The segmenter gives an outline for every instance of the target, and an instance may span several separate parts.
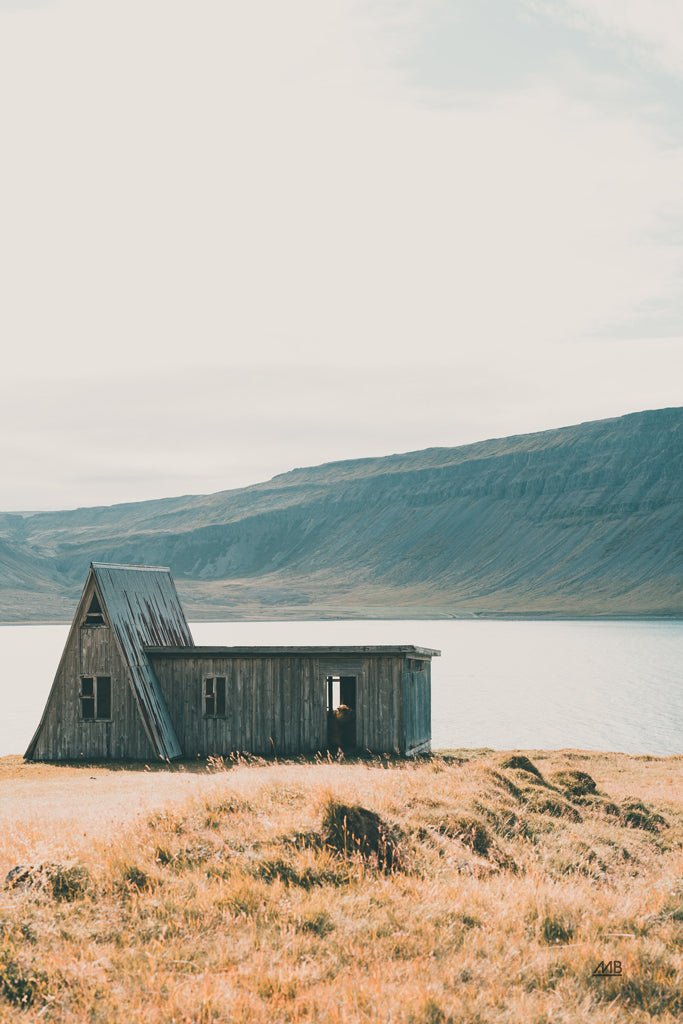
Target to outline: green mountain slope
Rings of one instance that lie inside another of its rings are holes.
[[[683,409],[665,409],[450,449],[436,449],[295,470],[253,487],[214,494],[28,516],[0,516],[0,615],[5,621],[70,615],[90,560],[170,565],[191,617],[263,617],[484,615],[683,615]]]

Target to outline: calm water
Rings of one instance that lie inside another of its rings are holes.
[[[562,622],[440,621],[367,621],[255,623],[199,623],[191,626],[197,644],[251,645],[411,644],[443,650],[432,666],[433,713],[432,738],[434,747],[551,748],[572,747],[665,755],[683,752],[683,622]],[[0,756],[24,751],[37,725],[67,636],[68,626],[0,626]]]

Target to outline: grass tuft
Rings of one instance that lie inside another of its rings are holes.
[[[549,871],[555,875],[566,875],[577,874],[596,879],[605,878],[609,870],[608,864],[600,856],[597,851],[588,844],[580,840],[570,842],[553,853],[548,862]]]
[[[47,973],[38,969],[32,964],[28,964],[17,956],[14,950],[10,947],[0,948],[0,994],[6,1001],[22,1010],[29,1008],[40,998],[44,997],[49,990],[50,980]]]
[[[550,782],[554,785],[562,789],[572,797],[595,793],[597,788],[595,780],[588,773],[578,770],[565,769],[550,776]]]
[[[657,834],[667,827],[666,819],[646,806],[642,801],[636,798],[630,797],[622,802],[619,812],[619,818],[622,824],[627,827],[643,829]]]
[[[349,884],[349,873],[336,867],[326,869],[310,864],[300,866],[293,862],[281,857],[274,857],[257,861],[253,869],[253,875],[269,882],[277,880],[288,886],[295,886],[308,890],[316,886]]]
[[[124,861],[118,865],[118,878],[115,884],[115,889],[119,894],[135,892],[141,893],[150,891],[156,888],[158,880],[149,874],[145,869],[135,862],[129,861]]]
[[[526,755],[512,755],[501,762],[501,768],[519,770],[531,774],[540,780],[544,780],[540,771]]]
[[[381,870],[385,872],[400,868],[401,864],[395,832],[377,813],[358,804],[348,804],[329,796],[323,809],[321,826],[323,842],[329,848],[348,858],[358,855],[364,859],[373,863]]]
[[[313,934],[322,937],[327,935],[334,930],[334,924],[330,915],[327,911],[319,909],[315,909],[298,914],[292,919],[292,923],[295,929],[300,932]]]
[[[558,794],[546,791],[531,790],[526,796],[527,807],[536,813],[556,818],[563,818],[572,822],[582,822],[582,816],[578,809]]]
[[[25,866],[16,866],[8,872],[4,886],[9,889],[23,889],[43,892],[58,901],[72,901],[85,895],[91,885],[91,874],[83,864],[67,866],[52,862],[45,862],[40,864]]]
[[[454,1024],[454,1018],[446,1013],[439,1002],[434,997],[429,996],[420,1004],[418,1008],[410,1012],[407,1019],[408,1024]]]
[[[546,910],[538,923],[538,932],[539,940],[542,945],[556,945],[569,943],[574,938],[576,931],[575,923],[572,917],[565,913],[550,910]]]

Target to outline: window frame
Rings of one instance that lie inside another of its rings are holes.
[[[223,675],[204,676],[202,683],[202,712],[204,718],[215,719],[225,719],[227,715],[227,677]]]
[[[81,624],[86,627],[95,627],[107,625],[101,604],[96,593],[93,593],[86,612]]]
[[[113,686],[112,675],[82,674],[79,678],[79,721],[83,723],[94,723],[111,722],[113,718]],[[84,715],[84,702],[92,704],[92,715]],[[102,714],[102,707],[106,703],[108,714]]]

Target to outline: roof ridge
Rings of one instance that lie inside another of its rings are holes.
[[[91,562],[91,568],[96,569],[120,569],[142,571],[161,571],[170,573],[170,567],[166,566],[156,566],[140,565],[113,563]]]

